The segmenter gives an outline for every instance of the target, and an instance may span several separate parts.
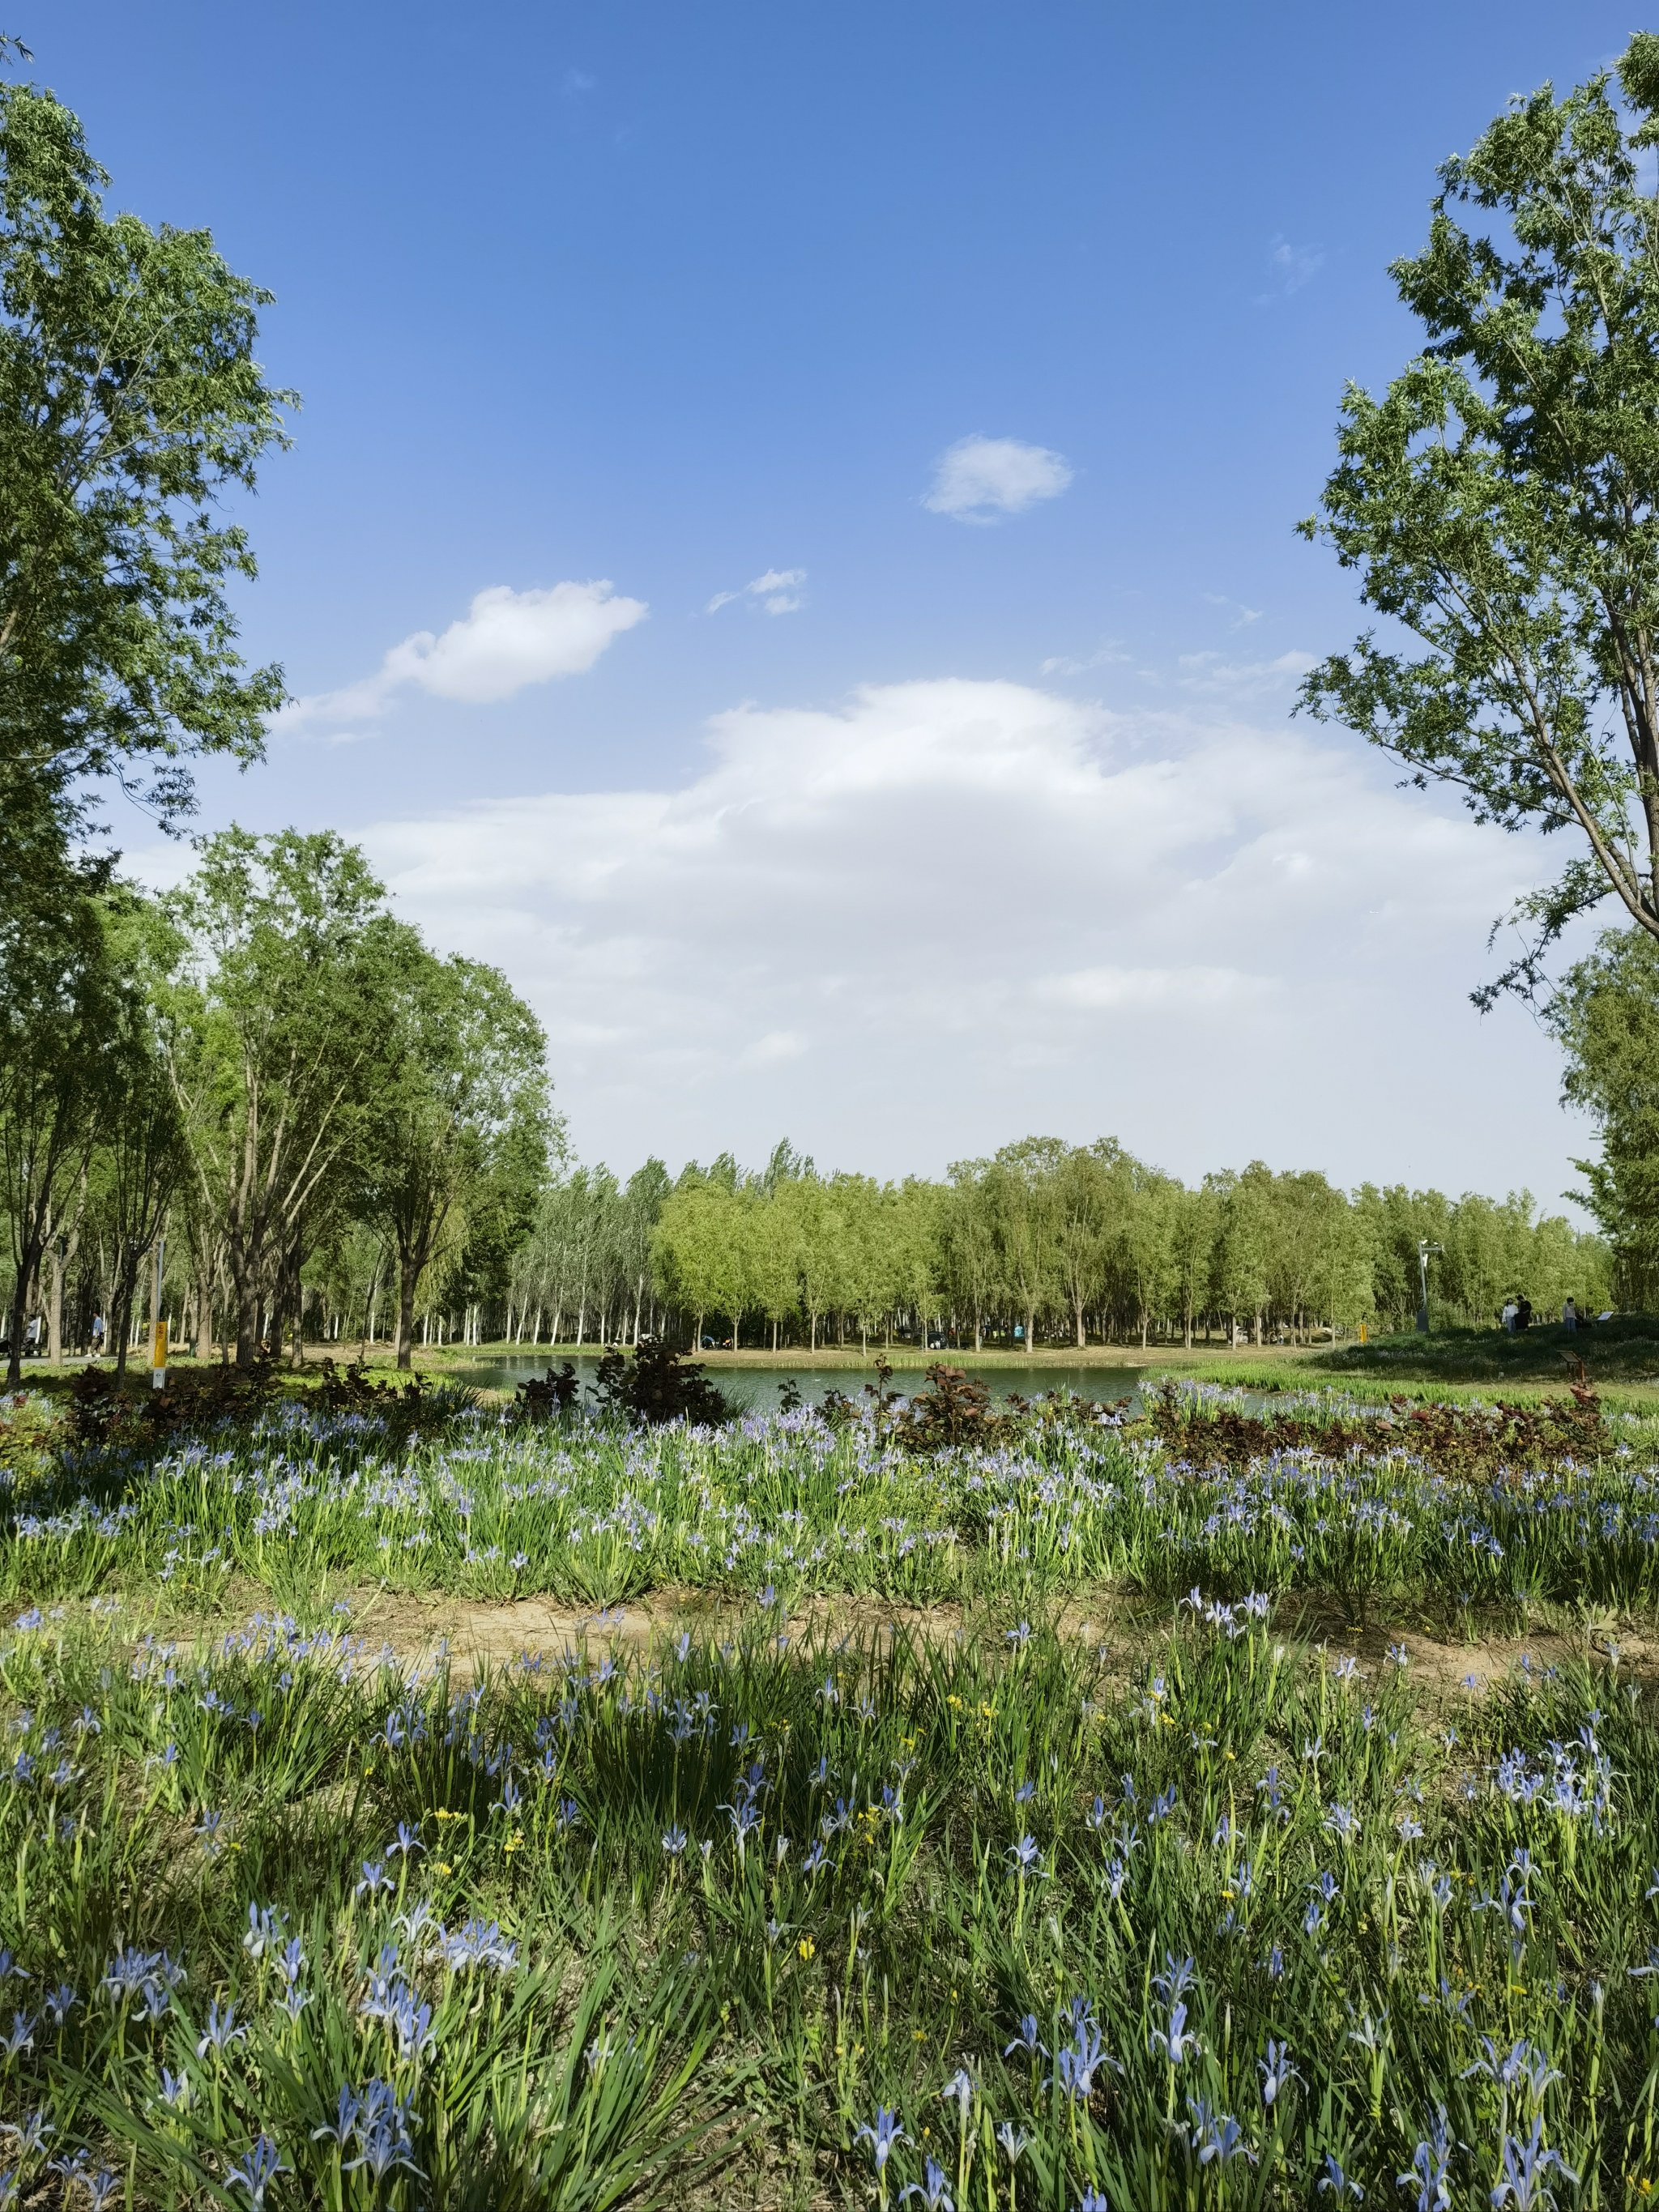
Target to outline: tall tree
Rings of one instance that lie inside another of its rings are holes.
[[[410,1366],[416,1301],[424,1276],[447,1239],[487,1272],[528,1236],[555,1133],[548,1097],[544,1036],[534,1015],[495,969],[457,957],[443,961],[406,936],[388,961],[376,1015],[384,1036],[384,1078],[367,1103],[362,1207],[388,1235],[397,1258],[396,1362]]]
[[[384,1011],[392,981],[409,953],[410,933],[385,911],[382,890],[359,852],[332,834],[286,831],[263,840],[235,828],[204,842],[198,869],[166,902],[179,933],[175,970],[161,997],[161,1038],[180,1111],[191,1202],[220,1227],[235,1312],[236,1361],[246,1365],[255,1358],[262,1313],[267,1316],[310,1212],[362,1142],[367,1107],[383,1085],[392,1033]]]
[[[65,865],[55,873],[56,897],[36,897],[30,906],[0,916],[0,1200],[9,1222],[14,1273],[9,1331],[7,1386],[16,1389],[27,1319],[43,1255],[88,1158],[101,1115],[119,1103],[112,1072],[120,1012],[100,914],[74,871]]]
[[[182,1130],[158,1024],[155,986],[173,942],[171,932],[155,904],[126,886],[117,886],[105,903],[106,934],[115,980],[110,1003],[109,1081],[94,1132],[101,1227],[108,1239],[110,1304],[106,1334],[114,1346],[118,1373],[124,1370],[139,1267],[162,1229],[183,1169]]]
[[[1460,791],[1477,817],[1513,830],[1568,830],[1573,853],[1553,883],[1522,900],[1513,917],[1528,928],[1521,953],[1476,999],[1540,984],[1546,952],[1573,916],[1613,895],[1641,930],[1659,937],[1659,200],[1643,188],[1638,162],[1659,143],[1659,36],[1635,37],[1618,65],[1634,128],[1627,130],[1605,72],[1558,102],[1547,85],[1495,120],[1471,152],[1443,165],[1426,248],[1391,271],[1427,343],[1379,400],[1351,386],[1339,434],[1340,462],[1304,533],[1328,542],[1359,577],[1364,603],[1420,641],[1416,654],[1368,634],[1307,678],[1303,703],[1316,715],[1341,721],[1398,757],[1416,784],[1443,781]],[[1467,228],[1455,210],[1468,209],[1484,219]]]
[[[228,269],[204,231],[149,228],[132,215],[105,216],[101,194],[109,179],[88,152],[78,118],[48,93],[0,85],[0,889],[16,804],[47,797],[72,816],[82,778],[147,769],[150,801],[168,816],[189,805],[191,754],[258,755],[264,720],[283,697],[280,670],[247,671],[239,655],[228,585],[255,573],[246,534],[220,505],[227,490],[252,488],[261,456],[283,440],[282,411],[293,396],[269,386],[253,354],[258,313],[270,296]]]
[[[1569,971],[1554,1006],[1554,1025],[1567,1054],[1566,1097],[1589,1114],[1601,1133],[1601,1158],[1576,1163],[1585,1180],[1587,1203],[1611,1240],[1622,1278],[1622,1293],[1633,1301],[1650,1302],[1659,1291],[1659,945],[1642,933],[1626,931],[1605,934],[1595,951]]]

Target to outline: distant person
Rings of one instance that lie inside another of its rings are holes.
[[[1565,1301],[1561,1316],[1564,1330],[1571,1334],[1576,1334],[1578,1324],[1578,1315],[1575,1298],[1570,1295]]]
[[[95,1358],[101,1355],[104,1348],[106,1328],[104,1318],[99,1315],[94,1316],[91,1326],[90,1341],[92,1355]]]
[[[1501,1324],[1505,1333],[1514,1334],[1516,1324],[1518,1309],[1515,1300],[1512,1297],[1505,1302],[1499,1316]]]
[[[1524,1332],[1529,1329],[1533,1320],[1533,1309],[1530,1300],[1523,1295],[1517,1301],[1516,1324],[1517,1330]]]

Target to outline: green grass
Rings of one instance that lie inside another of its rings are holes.
[[[1453,2207],[1483,2205],[1528,2154],[1559,2207],[1626,2207],[1656,2179],[1659,1700],[1612,1625],[1659,1621],[1659,1421],[1626,1413],[1589,1455],[1436,1472],[1410,1427],[1348,1392],[1284,1402],[1302,1441],[1251,1463],[1223,1449],[1240,1396],[1191,1391],[1178,1432],[1036,1418],[959,1454],[908,1455],[866,1418],[834,1434],[811,1416],[644,1434],[586,1422],[525,1431],[483,1408],[406,1445],[374,1419],[288,1404],[249,1431],[82,1454],[44,1448],[14,1409],[0,1651],[0,2202],[250,2208],[706,2206],[954,2203],[959,2212],[1246,2212],[1415,2203],[1441,2170]],[[720,1598],[720,1619],[629,1654],[593,1640],[463,1684],[359,1638],[337,1590],[568,1595],[593,1607],[672,1583]],[[1427,1618],[1468,1634],[1549,1614],[1549,1654],[1481,1693],[1420,1679],[1382,1628],[1346,1659],[1304,1640],[1304,1622]],[[795,1609],[833,1595],[954,1609],[927,1628],[801,1629]],[[1146,1624],[1121,1644],[1071,1633],[1084,1601],[1110,1594]],[[253,1591],[258,1617],[210,1632],[229,1592]],[[884,2165],[872,2153],[883,2112],[902,2130]],[[1323,1454],[1364,1422],[1365,1449]]]

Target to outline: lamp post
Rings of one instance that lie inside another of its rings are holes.
[[[1430,1310],[1428,1278],[1428,1262],[1431,1255],[1443,1254],[1443,1246],[1425,1239],[1419,1239],[1418,1245],[1421,1297],[1418,1316],[1418,1331],[1425,1335],[1430,1333]]]

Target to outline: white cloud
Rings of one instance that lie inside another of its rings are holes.
[[[1034,994],[1045,1005],[1089,1010],[1137,1008],[1217,1008],[1262,999],[1281,988],[1278,978],[1249,974],[1238,969],[1194,964],[1182,969],[1096,967],[1039,979]]]
[[[1487,971],[1486,925],[1542,867],[1535,848],[1392,788],[1386,767],[1357,743],[1211,706],[1185,714],[1123,714],[1020,684],[944,680],[863,689],[837,709],[740,708],[714,719],[703,765],[684,782],[651,790],[533,793],[376,827],[365,840],[406,910],[441,943],[500,963],[543,1014],[561,1097],[583,1152],[627,1166],[650,1152],[761,1158],[782,1131],[827,1164],[928,1172],[1030,1131],[1117,1135],[1145,1156],[1184,1175],[1258,1156],[1341,1175],[1500,1190],[1523,1182],[1553,1200],[1584,1138],[1559,1113],[1551,1048],[1519,1014],[1478,1018],[1466,994]]]
[[[1231,630],[1237,631],[1248,628],[1261,618],[1263,611],[1250,608],[1223,594],[1206,592],[1202,596],[1206,603],[1232,614],[1235,618],[1227,625]]]
[[[1076,676],[1102,666],[1125,664],[1131,656],[1115,641],[1109,641],[1085,657],[1052,656],[1044,659],[1039,665],[1039,673],[1043,676]]]
[[[806,580],[806,571],[801,568],[784,570],[769,569],[736,591],[720,591],[708,602],[704,612],[711,615],[727,605],[742,599],[762,608],[768,615],[777,616],[798,611],[805,603],[801,589]]]
[[[1257,296],[1257,304],[1267,304],[1274,299],[1292,295],[1312,280],[1324,264],[1326,257],[1322,249],[1307,245],[1297,246],[1278,234],[1270,245],[1267,258],[1271,289]]]
[[[994,439],[976,434],[963,438],[939,457],[932,485],[922,503],[930,510],[965,522],[985,522],[1024,511],[1036,502],[1060,495],[1073,481],[1073,471],[1062,455],[1046,448],[1009,439]]]
[[[1177,681],[1183,689],[1205,695],[1237,701],[1285,691],[1316,665],[1315,655],[1294,648],[1267,660],[1231,661],[1212,650],[1179,657]]]
[[[617,595],[607,580],[516,592],[508,586],[490,586],[476,594],[466,614],[440,634],[416,632],[386,652],[376,673],[335,691],[301,698],[277,717],[277,728],[289,730],[320,724],[338,726],[379,717],[398,693],[413,688],[443,699],[472,704],[497,703],[534,684],[589,670],[614,638],[646,617],[644,602]]]

